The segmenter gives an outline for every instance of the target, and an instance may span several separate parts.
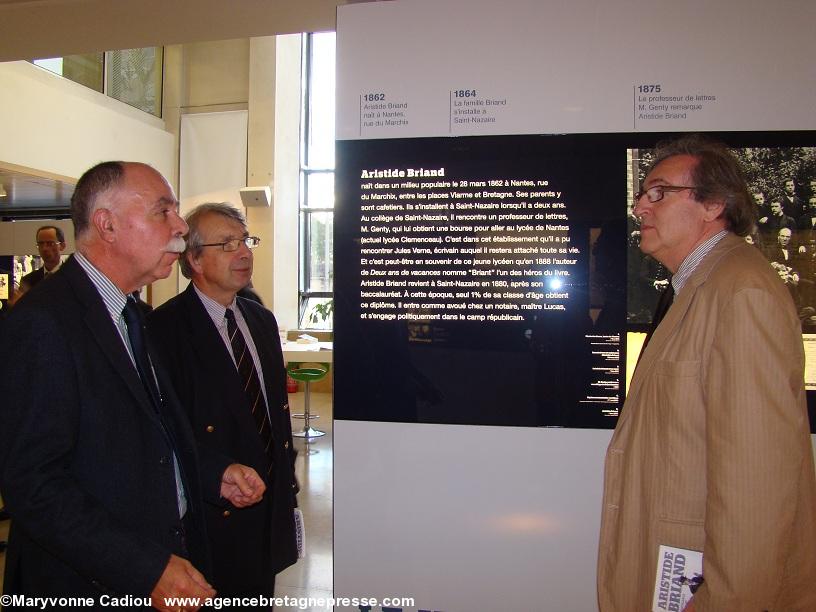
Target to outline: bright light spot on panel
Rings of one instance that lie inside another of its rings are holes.
[[[563,287],[563,283],[560,279],[554,278],[549,281],[549,286],[551,290],[557,290]]]
[[[528,513],[511,513],[489,519],[489,526],[494,530],[503,533],[549,534],[561,532],[565,527],[554,517],[546,514]]]

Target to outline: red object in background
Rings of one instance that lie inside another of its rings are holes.
[[[286,381],[286,389],[287,393],[296,393],[298,390],[298,383],[292,378],[287,374]]]

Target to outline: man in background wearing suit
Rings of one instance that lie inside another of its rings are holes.
[[[66,249],[65,237],[62,229],[56,226],[42,226],[37,230],[36,237],[36,242],[39,254],[43,261],[43,266],[29,273],[21,279],[26,282],[28,287],[33,287],[41,281],[47,276],[56,272],[62,263],[61,254]]]
[[[598,569],[598,593],[601,612],[651,611],[660,545],[702,552],[703,581],[685,609],[689,612],[816,610],[816,485],[803,382],[804,360],[800,325],[788,291],[763,256],[741,238],[753,229],[755,209],[737,161],[725,146],[699,136],[688,136],[658,148],[633,212],[641,219],[641,250],[662,262],[673,274],[674,300],[649,341],[635,370],[628,395],[607,452]]]
[[[105,162],[87,171],[78,182],[70,204],[78,251],[45,283],[14,308],[4,325],[0,361],[5,369],[0,384],[0,488],[12,520],[4,579],[4,593],[43,597],[89,597],[99,606],[104,596],[151,597],[154,608],[167,609],[166,596],[208,597],[215,594],[203,574],[210,568],[201,498],[227,498],[238,507],[258,502],[265,486],[253,470],[220,456],[197,451],[194,438],[162,367],[149,350],[136,305],[128,303],[127,295],[155,279],[167,277],[184,246],[185,222],[178,216],[178,203],[167,181],[151,167],[139,163]]]
[[[182,273],[193,281],[184,292],[153,311],[147,324],[170,368],[171,377],[200,443],[253,467],[266,479],[267,493],[259,505],[242,509],[206,506],[205,516],[214,562],[213,583],[221,594],[234,596],[273,595],[275,574],[296,561],[297,553],[294,523],[295,494],[294,459],[284,365],[276,321],[272,313],[253,301],[236,296],[238,291],[249,284],[253,269],[253,250],[260,239],[249,236],[243,214],[227,204],[202,204],[185,217],[190,229],[186,250],[180,262]]]

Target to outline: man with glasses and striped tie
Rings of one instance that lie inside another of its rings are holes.
[[[297,560],[294,514],[297,487],[294,475],[295,452],[292,443],[284,364],[275,316],[261,305],[237,296],[238,291],[250,283],[253,269],[253,249],[261,240],[249,234],[242,212],[225,203],[201,204],[185,217],[189,230],[186,249],[180,261],[182,273],[192,281],[185,291],[155,310],[148,318],[149,330],[169,366],[176,390],[187,411],[195,434],[200,443],[255,468],[266,480],[267,492],[260,504],[239,510],[228,505],[206,508],[206,519],[213,556],[214,586],[222,597],[274,596],[274,575]]]

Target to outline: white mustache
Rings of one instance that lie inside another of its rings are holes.
[[[167,252],[176,253],[182,253],[186,247],[186,243],[182,237],[173,237],[167,244],[164,250]]]

